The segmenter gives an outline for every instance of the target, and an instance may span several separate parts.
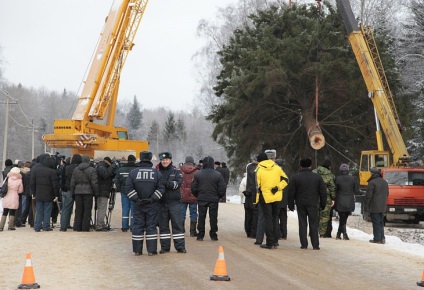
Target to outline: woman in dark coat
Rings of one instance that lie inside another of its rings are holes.
[[[355,209],[355,202],[354,195],[359,193],[359,185],[357,179],[349,174],[349,166],[346,164],[341,164],[339,170],[340,168],[341,175],[336,177],[335,181],[336,189],[335,209],[339,215],[339,226],[337,234],[336,239],[341,239],[341,235],[343,232],[343,240],[349,240],[346,230],[346,225],[348,217]]]

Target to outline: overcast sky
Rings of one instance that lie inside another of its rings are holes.
[[[61,91],[65,88],[69,91],[77,92],[80,87],[106,18],[113,0],[0,0],[0,41],[1,51],[0,56],[4,61],[5,77],[9,82],[35,88],[44,87],[49,90]],[[198,85],[195,80],[195,71],[192,56],[203,45],[203,40],[196,37],[197,23],[202,19],[214,20],[218,9],[236,1],[232,0],[150,0],[135,39],[135,46],[129,55],[122,73],[118,100],[131,100],[135,94],[144,108],[152,108],[163,106],[173,110],[191,109],[198,90]]]

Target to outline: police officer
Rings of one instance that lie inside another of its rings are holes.
[[[174,246],[178,253],[186,253],[184,232],[181,213],[180,204],[181,195],[180,191],[180,187],[183,181],[182,172],[174,167],[172,163],[172,154],[169,152],[163,152],[158,154],[160,159],[159,168],[162,175],[162,178],[160,182],[165,188],[165,192],[163,197],[159,203],[160,205],[159,227],[160,231],[160,240],[161,248],[160,253],[163,254],[170,251],[171,241],[171,234],[169,226],[169,221],[171,221],[172,229],[172,237],[174,242]]]
[[[161,173],[152,167],[153,165],[151,161],[152,157],[152,153],[148,151],[142,151],[140,154],[140,162],[139,167],[131,171],[127,179],[126,184],[129,199],[134,202],[134,214],[133,212],[134,221],[132,231],[132,237],[133,251],[137,257],[142,254],[143,249],[144,231],[145,233],[147,250],[149,256],[157,255],[157,218],[159,210],[158,202],[161,198],[165,190],[164,186],[159,182],[161,178]]]

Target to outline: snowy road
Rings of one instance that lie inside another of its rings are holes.
[[[321,239],[321,251],[301,250],[298,238],[296,213],[290,213],[288,227],[289,233],[287,241],[280,241],[280,248],[271,250],[262,249],[253,244],[254,240],[246,238],[243,229],[244,210],[241,204],[220,204],[219,213],[219,242],[213,242],[206,237],[201,243],[194,238],[186,237],[187,254],[177,254],[173,248],[171,253],[150,257],[144,255],[137,257],[131,252],[131,235],[120,231],[79,233],[58,231],[35,233],[31,228],[0,232],[0,289],[15,289],[21,282],[26,252],[31,252],[36,281],[44,289],[222,289],[417,289],[416,282],[420,280],[424,264],[424,246],[405,243],[395,237],[387,236],[387,245],[370,244],[368,240],[371,236],[358,230],[349,228],[350,241],[330,239]],[[231,281],[227,282],[210,281],[209,277],[213,272],[220,245],[224,247],[226,265]],[[120,212],[119,201],[114,212],[112,225],[118,229]]]

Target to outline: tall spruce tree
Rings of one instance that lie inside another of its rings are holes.
[[[131,107],[127,115],[128,124],[130,131],[134,131],[138,130],[141,126],[142,122],[142,112],[138,101],[136,96],[134,94],[133,102]]]
[[[322,12],[314,5],[273,6],[250,16],[253,25],[246,25],[235,31],[228,44],[219,51],[222,68],[214,88],[216,95],[222,99],[222,103],[214,106],[208,118],[216,124],[213,134],[214,138],[225,147],[233,166],[242,165],[250,156],[268,148],[275,148],[286,161],[287,166],[297,170],[300,156],[314,156],[314,151],[310,148],[308,133],[318,122],[329,145],[318,151],[321,156],[330,156],[336,165],[339,161],[346,162],[347,158],[353,161],[359,158],[361,149],[375,149],[373,104],[368,100],[364,82],[346,35],[344,25],[337,11],[325,1]],[[316,91],[320,92],[316,99]]]
[[[171,143],[178,138],[177,133],[177,126],[174,113],[170,112],[167,117],[167,118],[163,132],[163,139],[165,143],[169,145],[169,143]]]

